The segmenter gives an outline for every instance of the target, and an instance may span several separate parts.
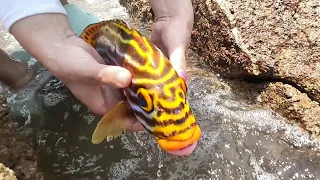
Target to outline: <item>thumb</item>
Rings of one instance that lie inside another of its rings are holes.
[[[95,49],[91,46],[90,46],[81,39],[80,38],[79,46],[83,48],[88,54],[85,58],[90,61],[90,65],[86,64],[83,66],[87,66],[85,68],[85,72],[84,72],[87,76],[92,78],[102,84],[106,85],[110,85],[116,88],[122,88],[126,87],[130,84],[131,80],[131,73],[126,69],[118,66],[106,65],[105,66],[104,61],[102,58]],[[91,63],[94,62],[96,63]]]
[[[102,84],[106,85],[110,85],[116,88],[123,88],[128,86],[131,82],[131,74],[127,69],[117,66],[106,65],[97,63],[96,62],[94,66],[91,70],[91,74],[90,76],[94,78],[94,79]]]

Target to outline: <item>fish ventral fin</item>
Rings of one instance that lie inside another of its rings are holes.
[[[108,141],[119,136],[124,132],[126,127],[126,123],[125,119],[128,114],[128,111],[130,108],[128,101],[121,101],[114,107],[108,112],[104,115],[97,125],[97,126],[92,136],[92,140],[91,140],[93,144],[98,144],[102,142],[105,138]]]

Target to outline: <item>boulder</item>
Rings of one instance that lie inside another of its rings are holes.
[[[259,88],[260,96],[254,101],[272,109],[300,125],[316,137],[320,136],[319,130],[320,74],[320,4],[318,0],[265,1],[245,0],[192,0],[194,8],[194,28],[191,39],[190,49],[200,55],[200,60],[211,68],[214,72],[218,73],[223,77],[240,79],[255,83],[264,84],[262,90]],[[121,4],[126,8],[133,18],[137,19],[148,26],[148,30],[152,26],[153,16],[151,8],[147,0],[120,0]]]
[[[14,171],[9,168],[5,167],[1,162],[0,164],[0,179],[3,180],[17,180],[16,176],[15,175]]]
[[[280,83],[282,82],[272,83],[268,84],[264,91],[258,96],[258,101],[263,105],[269,106],[274,110],[280,113],[291,120],[300,124],[303,129],[305,129],[312,134],[314,138],[319,137],[320,135],[320,106],[312,101],[310,99],[305,93],[302,93],[291,85]]]
[[[27,138],[26,138],[17,131],[15,126],[11,119],[10,108],[7,104],[5,98],[0,93],[0,156],[0,179],[5,179],[12,180],[16,179],[27,180],[43,180],[43,174],[38,168],[36,152],[33,149]]]

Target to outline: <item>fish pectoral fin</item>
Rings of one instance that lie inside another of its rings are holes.
[[[98,144],[102,142],[103,140],[107,138],[107,140],[118,137],[119,136],[124,132],[126,127],[126,123],[125,118],[128,113],[129,109],[130,111],[130,106],[128,102],[126,101],[121,101],[114,107],[108,112],[104,115],[97,125],[97,126],[92,136],[92,140],[91,140],[93,144]]]

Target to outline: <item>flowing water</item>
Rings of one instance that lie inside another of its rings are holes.
[[[93,115],[82,104],[77,101],[61,82],[54,77],[45,69],[39,66],[38,75],[25,89],[17,93],[11,93],[8,100],[12,107],[12,112],[22,133],[30,137],[35,143],[39,158],[39,165],[45,173],[47,179],[161,179],[193,179],[197,180],[224,179],[318,179],[320,175],[317,171],[320,167],[318,154],[320,145],[310,140],[309,136],[297,127],[286,123],[282,117],[261,107],[250,105],[230,90],[228,83],[222,81],[216,75],[198,67],[197,57],[190,54],[188,69],[189,78],[188,85],[189,93],[188,97],[196,117],[202,129],[203,134],[194,153],[190,156],[182,157],[173,156],[161,150],[150,135],[146,132],[129,133],[109,142],[105,141],[97,145],[90,143],[91,135],[100,117]],[[108,4],[108,1],[99,1],[99,7],[94,3],[90,5],[100,18],[126,17],[125,11],[116,3]],[[93,2],[87,1],[79,1],[80,7]],[[36,62],[32,57],[28,64],[32,65]],[[112,12],[117,12],[114,16]]]

